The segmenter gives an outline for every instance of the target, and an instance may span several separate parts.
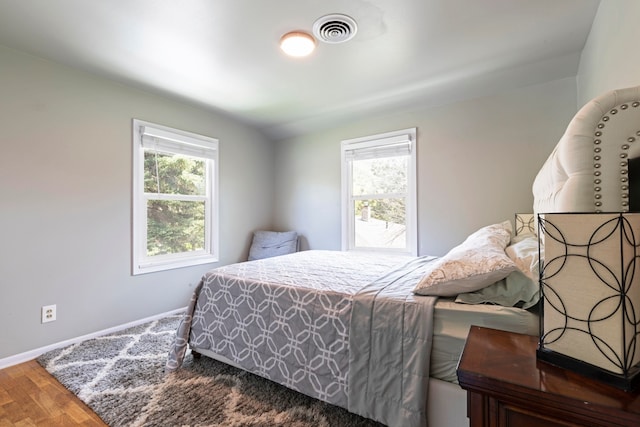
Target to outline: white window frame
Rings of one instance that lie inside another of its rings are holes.
[[[417,210],[416,161],[416,128],[411,128],[341,141],[341,146],[342,228],[342,251],[348,251],[352,250],[403,253],[417,256]],[[361,248],[355,246],[355,221],[354,202],[357,198],[352,193],[352,171],[349,153],[355,151],[367,152],[372,158],[386,150],[393,150],[397,148],[403,150],[408,150],[408,160],[407,191],[405,200],[406,214],[406,233],[407,245],[404,249],[384,248]]]
[[[218,188],[218,159],[219,143],[217,139],[140,120],[133,118],[133,152],[132,249],[132,274],[135,275],[215,262],[219,261]],[[172,195],[155,195],[151,198],[144,190],[144,151],[151,143],[161,147],[164,152],[185,154],[206,159],[206,187],[204,196],[179,196],[178,200],[194,199],[205,201],[205,250],[147,257],[147,199],[173,199]]]

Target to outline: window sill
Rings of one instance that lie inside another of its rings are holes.
[[[188,267],[205,264],[214,263],[219,261],[218,257],[211,255],[203,255],[205,256],[191,257],[187,259],[160,261],[151,261],[144,263],[136,263],[133,268],[132,275],[137,275],[168,270],[172,269]]]

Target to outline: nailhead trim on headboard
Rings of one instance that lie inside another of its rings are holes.
[[[600,172],[602,158],[601,156],[602,150],[600,146],[602,141],[606,124],[611,118],[609,115],[604,115],[598,124],[597,129],[594,135],[594,198],[595,212],[600,213],[602,204],[602,187],[601,170]],[[628,138],[626,143],[621,146],[620,159],[620,173],[622,208],[623,212],[628,212],[629,208],[628,161],[628,151],[630,148],[630,144],[635,142],[636,138],[632,136]],[[629,105],[625,103],[619,106],[610,110],[609,113],[612,117],[629,109]],[[636,101],[630,105],[634,108],[640,107],[640,102]],[[640,130],[636,132],[636,136],[640,136]]]
[[[600,177],[601,173],[598,169],[601,167],[599,162],[601,158],[599,154],[601,151],[600,145],[602,141],[601,141],[600,137],[602,137],[603,132],[599,129],[603,129],[605,127],[604,123],[600,122],[597,126],[598,131],[595,132],[594,145],[595,145],[594,152],[597,154],[594,157],[594,185],[595,183],[594,191],[594,195],[596,210],[596,212],[601,212],[600,207],[602,206],[602,202],[599,200],[601,195],[601,187],[599,186],[602,182]],[[606,121],[604,118],[601,120]]]
[[[640,85],[606,92],[586,103],[573,117],[559,141],[536,175],[532,187],[534,198],[533,213],[560,212],[628,212],[632,210],[640,210],[640,200],[632,200],[640,191],[635,181],[640,181],[640,170],[636,178],[636,171],[632,168],[637,162],[640,166]]]

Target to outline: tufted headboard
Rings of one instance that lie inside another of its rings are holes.
[[[630,199],[640,204],[640,197],[630,197],[630,193],[640,193],[640,184],[634,185],[634,181],[640,173],[635,167],[635,163],[640,163],[640,86],[608,92],[592,100],[579,110],[569,124],[563,136],[535,178],[533,186],[534,204],[534,213],[567,212],[625,212],[630,210]],[[639,161],[628,161],[637,157]]]

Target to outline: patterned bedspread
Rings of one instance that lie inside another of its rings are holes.
[[[409,417],[417,420],[415,425],[425,425],[424,414],[407,415],[407,412],[424,411],[431,341],[430,330],[435,298],[415,297],[411,291],[423,269],[432,258],[394,257],[334,251],[305,251],[289,255],[229,265],[212,270],[204,275],[193,296],[188,312],[178,330],[176,341],[167,363],[167,370],[179,369],[188,345],[197,349],[206,349],[229,359],[243,368],[293,389],[368,417],[393,425]],[[384,363],[389,373],[382,378],[370,369],[381,371],[380,366],[368,366],[372,363]],[[367,407],[389,400],[394,402],[390,407],[386,403],[383,410]],[[352,369],[369,382],[353,382]],[[382,396],[385,390],[400,393],[393,399]],[[407,322],[423,323],[428,326],[413,326]],[[415,424],[403,422],[403,427]],[[414,405],[406,398],[416,400]]]

